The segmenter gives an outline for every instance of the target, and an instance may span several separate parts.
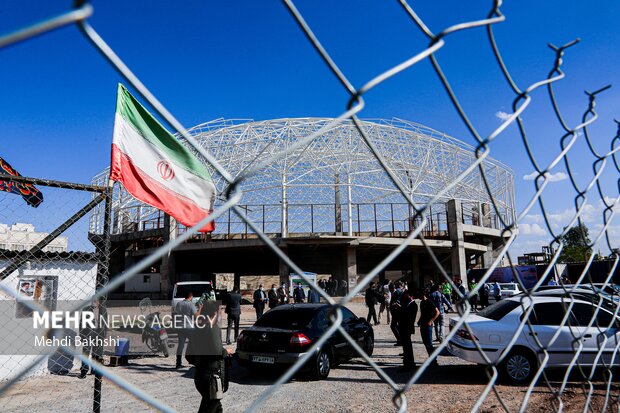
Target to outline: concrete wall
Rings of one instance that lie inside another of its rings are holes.
[[[161,282],[161,277],[160,273],[144,273],[142,274],[138,274],[126,281],[124,287],[126,292],[159,292],[161,289],[160,280]]]

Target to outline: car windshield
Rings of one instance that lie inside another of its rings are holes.
[[[490,319],[497,321],[501,320],[502,318],[520,305],[520,301],[508,300],[503,300],[489,306],[482,310],[477,313],[478,316]]]
[[[184,284],[186,285],[180,284],[182,285],[177,285],[176,291],[175,298],[185,298],[188,292],[192,292],[194,297],[199,298],[202,294],[207,292],[207,289],[210,284]]]
[[[304,328],[311,322],[316,312],[316,308],[290,308],[286,309],[281,309],[269,311],[262,315],[254,326],[287,329],[291,329],[291,330]]]
[[[500,285],[501,289],[506,290],[512,290],[512,291],[516,290],[516,284],[509,284],[505,285]]]

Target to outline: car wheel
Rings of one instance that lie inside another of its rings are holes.
[[[519,384],[530,382],[536,371],[536,363],[533,355],[527,351],[521,350],[514,350],[506,357],[501,366],[501,372],[505,378],[511,382]]]
[[[370,335],[369,335],[365,337],[364,342],[364,350],[365,352],[369,357],[372,356],[374,349],[374,338]]]
[[[320,350],[315,360],[314,359],[314,364],[313,368],[312,375],[314,379],[321,380],[327,378],[331,369],[331,361],[330,357],[328,353],[322,350]]]

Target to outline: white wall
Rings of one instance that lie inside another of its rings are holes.
[[[18,277],[29,278],[36,276],[58,276],[58,300],[84,300],[93,295],[95,291],[97,268],[96,261],[88,262],[78,261],[69,257],[43,261],[39,258],[23,265],[0,283],[4,287],[16,291],[18,283]],[[38,357],[33,355],[0,355],[0,381],[8,379],[20,372]],[[27,376],[47,374],[47,358],[28,373]],[[6,340],[10,337],[19,337],[20,331],[4,331],[0,336],[0,341]],[[10,260],[0,258],[0,272],[10,264]],[[13,299],[0,290],[0,300],[13,300]]]

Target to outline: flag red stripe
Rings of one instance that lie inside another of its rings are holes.
[[[151,178],[132,163],[130,158],[125,154],[114,144],[112,146],[112,157],[110,179],[121,182],[127,191],[131,193],[135,198],[167,213],[176,219],[184,225],[189,227],[194,225],[207,216],[210,212],[201,208],[191,200],[178,194],[163,186],[158,182]],[[211,222],[199,230],[201,232],[212,232],[215,228],[214,222]]]

